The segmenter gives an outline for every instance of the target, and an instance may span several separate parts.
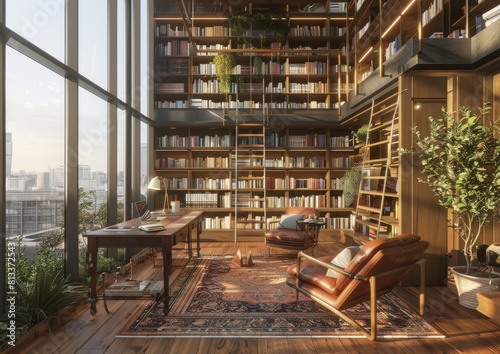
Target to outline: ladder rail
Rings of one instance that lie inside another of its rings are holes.
[[[396,102],[383,107],[383,114],[389,113],[388,110],[393,110],[391,120],[386,122],[380,122],[375,125],[373,121],[374,117],[375,101],[373,98],[370,110],[370,117],[368,125],[368,132],[364,147],[363,161],[361,166],[362,172],[358,193],[354,224],[354,232],[357,224],[367,226],[368,229],[375,231],[375,238],[379,238],[382,227],[382,223],[387,224],[388,217],[384,218],[383,214],[386,197],[397,197],[397,193],[391,193],[387,192],[387,183],[389,176],[389,168],[392,164],[393,158],[393,146],[398,137],[395,132],[396,128],[399,123],[399,109],[401,97],[401,93],[397,93]],[[380,204],[378,207],[372,206],[359,206],[363,196],[376,196],[380,197]],[[386,145],[386,157],[370,159],[370,149],[373,147],[380,147]],[[376,131],[382,131],[388,128],[388,138],[375,142],[370,142],[370,133]],[[377,176],[371,176],[371,174],[366,174],[368,169],[372,169],[374,167],[384,168],[383,175]],[[381,190],[373,191],[371,190],[371,182],[378,180],[382,182]],[[392,217],[388,224],[394,226],[395,223]],[[368,182],[370,188],[368,191],[364,188]],[[386,99],[382,102],[388,101]]]

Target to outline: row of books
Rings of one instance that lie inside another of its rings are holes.
[[[395,37],[394,41],[390,42],[387,47],[385,51],[385,57],[386,61],[388,59],[398,51],[401,47],[401,36],[399,33],[399,35]]]
[[[443,0],[433,0],[429,5],[429,6],[422,14],[422,26],[424,26],[432,20],[436,15],[442,11],[443,11]]]
[[[329,92],[328,88],[328,84],[320,81],[320,82],[297,83],[290,83],[289,86],[288,92],[291,93],[327,93]]]
[[[212,56],[216,55],[216,51],[215,53],[214,50],[225,50],[230,48],[230,46],[222,44],[198,44],[196,45],[197,49],[197,55],[200,56]]]
[[[238,189],[263,189],[264,187],[264,180],[260,179],[252,179],[248,180],[238,180],[236,185]]]
[[[324,195],[301,195],[303,196],[299,196],[291,197],[289,199],[289,206],[309,207],[316,208],[325,208],[327,204],[326,196]]]
[[[173,101],[163,100],[155,100],[154,104],[154,108],[157,109],[181,109],[190,108],[190,105],[189,100],[177,100]]]
[[[161,148],[172,147],[235,147],[235,137],[229,134],[221,135],[195,135],[185,136],[174,134],[176,135],[165,135],[157,137],[157,147]],[[290,135],[288,138],[288,147],[294,148],[299,147],[327,147],[326,143],[328,140],[326,134],[312,133],[301,135]],[[265,138],[266,147],[284,147],[285,137],[276,132]],[[330,142],[330,147],[348,147],[353,142],[349,135],[344,136],[336,136],[328,138]],[[284,167],[284,156],[277,158],[269,158],[270,164],[268,167]],[[257,137],[258,141],[248,140],[244,141],[240,139],[238,144],[262,144],[261,138]],[[316,159],[321,157],[294,157],[298,159]],[[293,162],[289,162],[289,167],[293,167]],[[315,167],[323,167],[325,164],[320,162],[320,166]]]
[[[288,147],[326,147],[327,142],[327,138],[326,134],[310,133],[312,134],[296,135],[290,135],[288,141]]]
[[[180,93],[185,92],[185,83],[176,82],[174,83],[159,83],[155,84],[155,89],[156,93],[161,94],[176,93]]]
[[[179,37],[187,37],[189,33],[185,30],[183,26],[173,25],[166,23],[158,25],[155,28],[155,32],[156,36],[160,36]]]
[[[203,229],[208,230],[226,229],[228,230],[234,228],[233,218],[229,214],[224,216],[215,216],[213,217],[205,216],[203,222]],[[330,218],[321,218],[322,221],[326,222],[329,229],[351,229],[351,221],[349,217],[334,217]],[[246,223],[241,222],[238,228],[254,228],[259,229],[263,226],[259,225],[253,225]],[[273,221],[278,221],[279,217],[274,216],[266,219],[266,222],[269,223]],[[256,220],[262,220],[265,218],[262,216],[258,216],[254,216]]]
[[[329,34],[327,30],[328,29],[323,26],[315,25],[298,25],[294,27],[290,28],[289,36],[299,36],[301,37],[306,36],[328,36]]]
[[[282,158],[266,158],[264,163],[265,167],[272,168],[284,168],[285,166],[285,161],[284,157],[280,157]]]
[[[285,63],[285,73],[292,75],[311,74],[327,74],[327,63],[323,62],[313,61],[315,62],[297,63]]]
[[[159,158],[155,160],[155,168],[159,169],[176,168],[229,168],[229,157],[199,157],[190,159],[184,158],[174,158],[170,157],[164,158]]]
[[[219,178],[215,179],[209,178],[194,178],[192,181],[193,185],[193,189],[207,189],[211,190],[216,189],[220,190],[221,189],[230,189],[231,187],[231,179],[227,178]]]
[[[187,208],[201,208],[199,209],[208,208],[217,208],[219,204],[219,197],[218,193],[208,193],[189,193],[185,195],[186,200],[185,203]],[[225,203],[225,199],[230,198],[228,195],[220,196],[222,204],[221,207],[230,207]]]
[[[337,147],[341,148],[344,147],[348,147],[352,146],[352,143],[353,141],[349,135],[344,135],[346,136],[336,136],[330,137],[330,147]]]
[[[286,185],[286,180],[285,178],[277,177],[266,177],[266,188],[269,190],[282,190],[286,189],[287,183]]]
[[[188,58],[169,58],[163,59],[158,61],[158,63],[156,67],[156,71],[161,73],[181,75],[189,75],[190,66]]]
[[[288,160],[288,167],[293,168],[324,168],[326,165],[325,159],[321,157],[289,157]]]
[[[185,56],[189,55],[189,41],[185,40],[172,40],[165,43],[159,43],[155,45],[155,55],[162,56]]]
[[[351,158],[349,157],[338,157],[336,158],[332,158],[330,167],[333,168],[349,168],[351,165],[352,167]]]
[[[322,178],[298,178],[290,177],[290,189],[326,189],[326,180]]]
[[[204,27],[198,26],[193,26],[192,29],[192,35],[194,36],[205,37],[226,37],[230,35],[229,32],[229,28],[225,26],[220,26],[215,25],[217,26],[208,26]]]

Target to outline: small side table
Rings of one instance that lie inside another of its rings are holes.
[[[326,225],[327,224],[323,221],[316,219],[311,220],[305,219],[300,219],[302,220],[297,220],[296,222],[298,226],[301,231],[305,232],[308,237],[309,238],[313,240],[313,244],[312,249],[317,248],[319,237],[319,233],[322,227]]]

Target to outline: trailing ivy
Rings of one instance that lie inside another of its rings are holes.
[[[236,65],[236,60],[233,54],[228,52],[220,52],[214,57],[213,62],[216,67],[216,75],[219,81],[219,91],[222,93],[229,93],[234,68]]]

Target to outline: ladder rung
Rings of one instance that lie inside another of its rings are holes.
[[[362,176],[362,179],[367,180],[381,180],[385,179],[385,176],[379,175],[377,176]]]
[[[239,180],[262,180],[265,178],[262,176],[248,176],[244,177],[240,177]]]
[[[359,205],[357,207],[358,210],[362,210],[374,213],[376,213],[380,214],[381,212],[381,208],[376,208],[367,206]],[[366,215],[361,215],[364,216],[368,216]]]
[[[383,163],[387,162],[387,158],[381,158],[379,159],[368,160],[364,161],[365,166],[366,165],[369,164],[371,165],[379,163]]]
[[[379,226],[378,223],[370,222],[369,220],[365,220],[357,219],[356,222],[358,224],[364,225],[373,230],[379,230],[379,232],[387,232],[387,228],[382,226]]]
[[[377,142],[371,143],[369,143],[369,144],[365,146],[367,147],[373,147],[382,145],[390,143],[389,142],[389,140],[382,140]]]
[[[237,135],[239,136],[237,137],[264,137],[264,134],[260,133],[242,133]]]

